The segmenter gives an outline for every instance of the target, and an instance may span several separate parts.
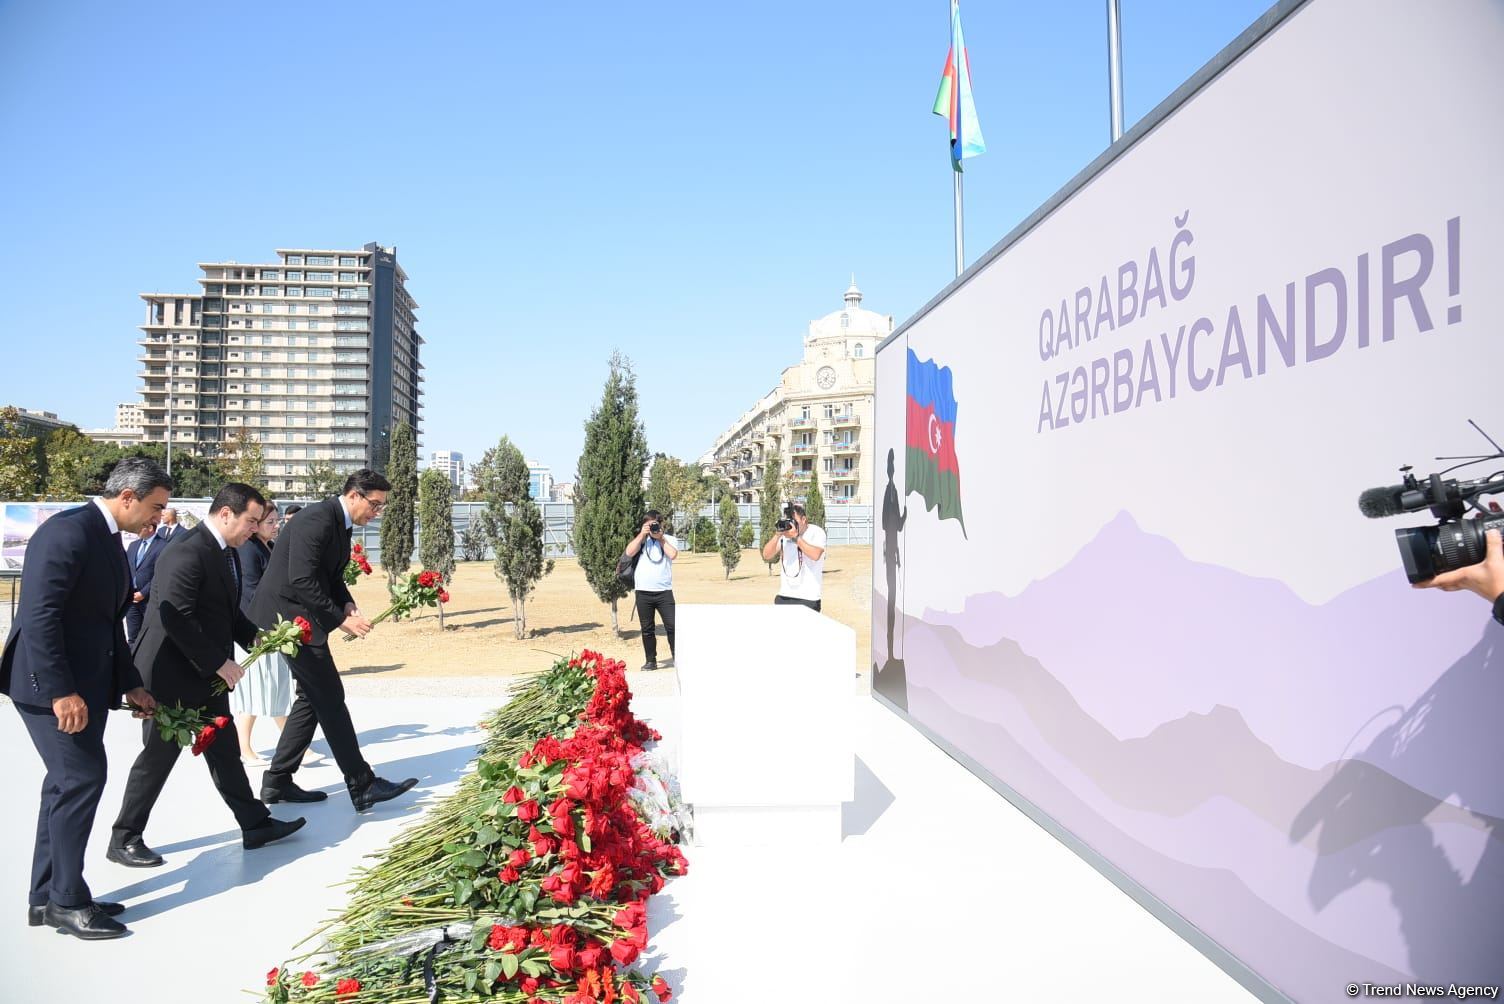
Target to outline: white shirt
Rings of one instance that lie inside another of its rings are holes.
[[[108,507],[102,498],[97,498],[92,501],[98,508],[103,515],[112,534],[118,535],[120,531],[117,521]]]
[[[339,501],[344,517],[344,524],[346,529],[349,530],[353,528],[353,518],[346,502],[343,496],[339,496]]]
[[[798,547],[796,541],[785,538],[781,540],[782,548],[780,567],[780,595],[801,600],[820,601],[822,596],[823,569],[827,536],[822,527],[811,524],[804,529],[803,538],[810,546],[821,549],[821,558],[812,561]]]
[[[204,519],[204,523],[217,542],[221,550],[225,549],[228,545],[219,528],[218,528],[212,517]]]
[[[636,566],[634,583],[635,589],[643,591],[664,591],[672,589],[672,559],[669,559],[661,544],[650,537],[643,542]],[[665,534],[663,539],[677,550],[679,546],[678,541],[672,536]]]

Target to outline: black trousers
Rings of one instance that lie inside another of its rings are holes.
[[[118,846],[134,838],[143,837],[149,817],[182,750],[176,742],[164,740],[151,721],[143,721],[143,748],[131,767],[120,811],[112,829],[111,844]],[[271,814],[253,792],[240,759],[238,735],[232,719],[231,723],[221,730],[202,755],[214,785],[242,830],[249,830],[265,822]],[[230,716],[228,694],[210,697],[205,709],[207,717]]]
[[[800,605],[808,607],[818,612],[821,610],[821,600],[809,600],[791,597],[780,594],[775,596],[774,605]]]
[[[281,733],[279,742],[263,781],[264,786],[274,788],[290,780],[301,765],[303,755],[311,743],[316,727],[321,728],[350,789],[362,788],[374,775],[360,750],[357,735],[346,704],[344,688],[327,644],[303,646],[289,661],[291,672],[296,684],[296,699]]]
[[[80,907],[92,901],[92,894],[83,877],[84,855],[99,801],[106,783],[107,763],[103,737],[108,712],[102,707],[89,709],[89,722],[83,731],[70,735],[57,730],[58,720],[50,709],[17,703],[16,708],[47,770],[42,783],[28,905],[43,906],[50,901],[60,907]]]
[[[675,630],[675,599],[672,589],[660,591],[636,590],[636,607],[642,631],[642,639],[646,661],[657,662],[657,645],[655,613],[662,618],[671,654],[674,650]]]

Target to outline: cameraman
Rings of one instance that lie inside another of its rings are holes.
[[[645,516],[639,534],[630,541],[625,550],[626,556],[636,558],[634,581],[637,610],[646,662],[641,669],[649,671],[672,667],[675,635],[675,599],[672,590],[672,563],[678,555],[676,540],[662,532],[661,513],[651,509]],[[655,613],[662,618],[671,654],[669,659],[660,664],[656,658],[657,647]]]
[[[762,549],[763,561],[772,562],[781,550],[780,575],[780,590],[774,601],[776,605],[802,604],[818,612],[821,608],[823,568],[827,537],[823,528],[809,523],[802,503],[787,503],[784,508],[784,519],[780,520],[775,532]]]
[[[1440,574],[1429,580],[1415,584],[1415,588],[1439,588],[1446,591],[1467,590],[1477,593],[1493,605],[1493,617],[1504,625],[1504,537],[1496,530],[1490,530],[1485,534],[1486,552],[1483,561]]]

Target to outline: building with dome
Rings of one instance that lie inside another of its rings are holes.
[[[853,279],[841,308],[811,322],[804,337],[802,361],[784,370],[779,383],[721,434],[699,463],[706,471],[724,482],[736,502],[760,503],[766,490],[783,498],[803,499],[816,474],[826,505],[871,504],[873,479],[872,431],[876,345],[893,330],[893,317],[862,308],[863,295]],[[781,460],[780,484],[765,483],[769,459]]]

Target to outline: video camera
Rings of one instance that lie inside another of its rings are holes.
[[[1397,542],[1408,580],[1412,583],[1426,581],[1441,573],[1483,561],[1486,551],[1485,534],[1490,530],[1504,531],[1504,514],[1496,507],[1486,508],[1478,500],[1483,496],[1504,492],[1504,469],[1475,480],[1444,479],[1444,474],[1473,464],[1504,459],[1504,451],[1473,422],[1469,421],[1495,449],[1495,454],[1471,457],[1437,457],[1464,462],[1418,480],[1409,465],[1401,467],[1403,484],[1371,488],[1361,492],[1358,502],[1360,512],[1367,518],[1382,518],[1428,508],[1439,521],[1435,526],[1420,526],[1395,529]],[[1464,517],[1470,506],[1480,515]]]

